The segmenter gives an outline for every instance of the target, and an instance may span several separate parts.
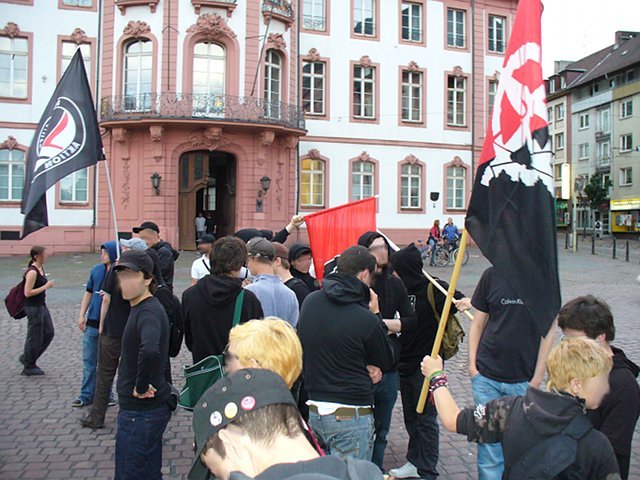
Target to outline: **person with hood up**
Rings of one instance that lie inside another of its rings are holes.
[[[562,340],[549,354],[546,365],[548,375],[547,392],[529,386],[524,396],[505,396],[471,408],[459,409],[449,390],[442,359],[426,356],[421,363],[422,374],[429,380],[430,388],[442,424],[448,431],[466,435],[469,442],[486,443],[502,442],[505,468],[502,479],[544,479],[619,480],[620,476],[613,448],[605,435],[594,428],[586,416],[586,411],[598,408],[609,389],[608,377],[612,367],[612,359],[609,353],[593,340],[582,337]]]
[[[204,277],[182,294],[182,308],[185,332],[185,344],[192,354],[194,364],[211,355],[221,355],[228,343],[230,331],[232,327],[236,299],[242,290],[242,281],[239,277],[240,271],[247,259],[247,249],[244,243],[238,238],[227,236],[216,241],[213,246],[210,258],[211,274]],[[245,291],[239,323],[244,323],[249,320],[263,318],[263,312],[260,302],[253,292]]]
[[[605,301],[590,295],[575,298],[564,305],[558,314],[558,323],[565,337],[586,337],[596,340],[613,358],[613,367],[609,376],[610,390],[598,409],[589,411],[587,415],[595,427],[608,437],[614,450],[623,480],[629,479],[629,474],[632,440],[636,424],[640,415],[640,387],[636,379],[640,371],[640,367],[626,357],[624,351],[611,345],[615,337],[615,327],[612,313]]]
[[[377,295],[381,316],[388,329],[390,338],[394,347],[396,362],[391,368],[382,372],[382,380],[375,386],[374,403],[374,412],[376,437],[374,447],[372,461],[382,470],[384,461],[384,455],[394,407],[397,399],[398,385],[398,361],[401,349],[400,342],[400,335],[411,336],[416,325],[416,316],[404,284],[400,279],[393,275],[389,260],[391,249],[387,240],[382,234],[374,231],[369,231],[360,236],[358,244],[366,248],[376,259],[376,270],[372,276],[371,287]]]
[[[109,241],[100,246],[101,262],[92,268],[86,285],[86,289],[82,298],[78,320],[78,327],[83,333],[82,355],[83,363],[83,376],[80,394],[72,403],[72,407],[83,407],[92,403],[95,389],[98,358],[98,344],[100,313],[102,301],[101,288],[104,280],[117,258],[117,246],[115,241]]]
[[[409,438],[405,465],[397,469],[393,469],[388,473],[397,478],[414,478],[433,479],[438,476],[437,467],[439,456],[439,429],[435,407],[431,402],[427,404],[422,414],[417,414],[416,409],[424,378],[420,371],[419,364],[422,358],[431,353],[438,327],[438,322],[428,298],[429,281],[423,273],[423,262],[420,252],[414,244],[410,245],[392,254],[390,260],[395,272],[403,282],[414,305],[417,321],[416,328],[412,335],[402,335],[400,339],[402,345],[399,364],[400,390],[403,408],[404,422]],[[439,290],[434,289],[434,298],[438,312],[442,311],[446,298]],[[456,312],[456,304],[462,308],[464,295],[458,290],[455,295],[455,303],[452,307],[452,313]],[[438,281],[447,290],[447,282]]]
[[[363,246],[353,246],[344,251],[338,259],[338,272],[325,277],[321,290],[311,293],[304,301],[300,315],[298,330],[304,353],[303,364],[303,374],[308,392],[309,418],[311,427],[327,454],[370,460],[373,454],[374,428],[373,408],[374,402],[374,383],[380,382],[381,372],[393,368],[395,357],[386,326],[382,321],[377,296],[369,286],[376,264],[376,258]]]

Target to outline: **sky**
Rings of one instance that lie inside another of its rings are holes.
[[[640,0],[542,0],[544,5],[542,20],[543,66],[544,77],[549,77],[553,72],[554,60],[570,60],[575,61],[614,43],[616,30],[623,30],[640,31]]]

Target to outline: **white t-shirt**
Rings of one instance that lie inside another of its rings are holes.
[[[206,221],[205,217],[196,217],[195,222],[196,230],[199,231],[205,231],[206,229]]]
[[[203,255],[192,263],[191,274],[192,279],[198,280],[210,273],[210,266],[209,259],[207,255]]]

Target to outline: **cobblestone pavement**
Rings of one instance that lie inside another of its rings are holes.
[[[75,325],[85,278],[91,266],[98,261],[98,255],[55,255],[46,268],[58,285],[48,292],[48,302],[54,321],[57,336],[38,364],[47,372],[44,377],[27,378],[19,375],[21,368],[18,361],[26,332],[26,322],[9,319],[3,307],[0,313],[0,380],[4,393],[0,405],[0,479],[60,478],[69,479],[109,478],[113,477],[116,406],[109,409],[104,430],[94,431],[80,428],[78,420],[84,411],[71,408],[70,403],[79,393],[81,377],[81,334]],[[567,300],[581,294],[593,293],[609,301],[615,316],[618,335],[614,344],[624,349],[629,357],[640,363],[640,331],[637,327],[637,313],[640,306],[639,285],[636,278],[640,272],[637,255],[627,264],[622,254],[617,261],[603,254],[592,256],[586,242],[575,255],[565,250],[564,239],[559,243],[563,298]],[[172,417],[164,437],[163,470],[166,479],[185,478],[192,458],[190,414],[181,410]],[[442,432],[440,443],[440,474],[445,479],[476,479],[476,447],[467,443],[464,437]],[[398,398],[384,465],[389,469],[403,465],[407,438],[402,419],[401,404]],[[460,354],[448,363],[451,389],[460,405],[472,405],[466,362],[466,342]],[[26,262],[23,258],[2,258],[0,262],[0,293],[3,297],[18,280]],[[487,262],[472,248],[470,262],[463,270],[459,285],[461,290],[470,296]],[[176,288],[180,292],[188,285],[189,267],[195,254],[185,252],[180,257],[176,271]],[[640,428],[636,428],[630,478],[640,478]],[[179,357],[173,361],[173,378],[180,378],[180,366],[191,359],[184,348]],[[434,275],[449,279],[452,268],[431,270]],[[463,317],[463,326],[468,330],[468,321]]]

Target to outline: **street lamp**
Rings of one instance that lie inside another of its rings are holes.
[[[158,172],[154,172],[150,177],[151,182],[153,190],[155,191],[156,195],[159,195],[160,191],[159,190],[162,177]]]

